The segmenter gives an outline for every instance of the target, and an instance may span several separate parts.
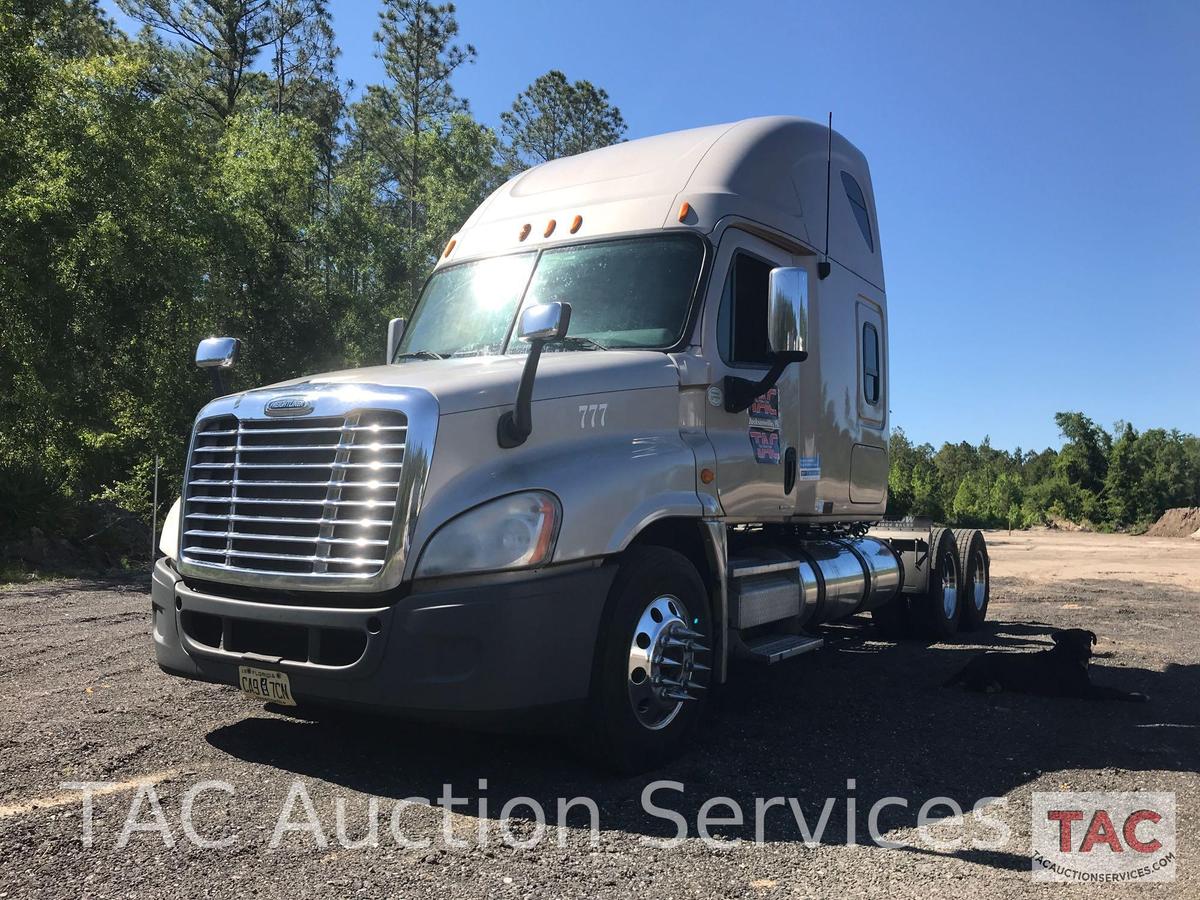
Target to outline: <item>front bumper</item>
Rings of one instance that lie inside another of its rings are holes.
[[[597,636],[615,566],[602,565],[560,573],[548,570],[515,580],[483,577],[465,587],[411,593],[392,604],[369,609],[304,606],[223,597],[190,589],[167,560],[158,560],[152,578],[153,633],[157,660],[164,672],[195,679],[236,686],[239,665],[273,668],[287,673],[295,696],[302,701],[443,719],[474,718],[571,705],[588,697]]]

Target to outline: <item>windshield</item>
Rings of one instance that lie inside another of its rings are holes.
[[[502,352],[507,334],[537,255],[531,252],[458,265],[439,270],[429,280],[398,348],[397,359],[410,355],[466,356],[498,354]]]
[[[556,247],[537,254],[524,253],[448,267],[435,273],[428,282],[398,350],[397,359],[520,353],[528,347],[514,337],[504,344],[520,310],[541,302],[564,301],[572,305],[572,316],[565,349],[635,348],[666,349],[681,340],[703,261],[703,242],[692,234],[674,234]]]

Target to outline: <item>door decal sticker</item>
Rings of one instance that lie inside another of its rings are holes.
[[[757,463],[779,465],[781,458],[780,438],[778,430],[753,426],[749,426],[749,437]]]
[[[782,451],[780,438],[779,395],[777,388],[773,387],[754,400],[748,410],[748,433],[756,461],[758,464],[780,465]]]
[[[772,387],[764,394],[754,399],[748,410],[750,425],[765,428],[779,428],[779,396],[777,387]]]
[[[819,481],[821,477],[821,462],[820,455],[814,456],[803,456],[798,458],[797,465],[797,477],[799,481]]]

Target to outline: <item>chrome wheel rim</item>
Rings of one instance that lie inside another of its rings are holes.
[[[677,596],[665,594],[654,598],[646,607],[639,618],[630,645],[626,679],[629,699],[634,716],[642,726],[650,730],[659,730],[668,726],[677,717],[685,702],[697,699],[696,693],[705,687],[696,680],[697,673],[708,671],[708,667],[697,661],[697,655],[708,649],[697,641],[703,637],[689,626],[688,611]]]
[[[976,550],[973,559],[974,572],[973,577],[973,600],[976,610],[983,610],[987,593],[987,581],[986,566],[982,550]]]
[[[943,593],[943,609],[946,619],[953,619],[957,611],[958,602],[957,593],[957,572],[953,556],[947,554],[943,560],[941,573]]]

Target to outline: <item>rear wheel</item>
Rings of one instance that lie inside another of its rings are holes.
[[[930,542],[930,572],[927,593],[918,599],[925,634],[936,640],[946,640],[957,632],[962,610],[961,596],[959,588],[961,581],[961,567],[957,545],[952,532],[946,528],[933,529]]]
[[[962,609],[960,626],[962,630],[973,631],[983,626],[990,597],[990,563],[985,539],[980,531],[973,529],[957,529],[954,533],[960,559],[962,576],[960,586]]]
[[[656,547],[634,547],[626,553],[611,590],[605,628],[601,638],[594,675],[585,749],[600,765],[631,774],[655,767],[682,753],[703,712],[711,676],[712,629],[707,592],[698,572],[688,559],[675,551]]]

